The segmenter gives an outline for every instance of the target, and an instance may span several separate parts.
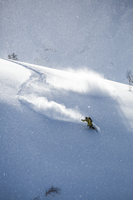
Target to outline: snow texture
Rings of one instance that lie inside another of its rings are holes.
[[[79,69],[85,66],[90,70],[91,69],[105,75],[109,79],[121,82],[126,83],[125,75],[127,68],[131,69],[133,60],[132,54],[133,48],[133,4],[133,0],[123,0],[119,1],[109,0],[101,0],[100,2],[96,0],[90,1],[92,0],[66,0],[68,1],[60,0],[51,0],[47,1],[39,0],[34,2],[31,0],[19,0],[15,1],[7,0],[0,0],[0,45],[1,43],[0,52],[0,57],[6,59],[8,55],[15,53],[20,61],[31,63],[44,66],[53,67],[67,68],[69,66],[74,69],[77,68]]]
[[[112,0],[66,0],[50,0],[46,1],[40,0],[36,1],[28,0],[0,0],[0,200],[43,200],[47,199],[64,200],[133,200],[133,175],[132,171],[133,162],[133,158],[132,154],[133,150],[133,92],[129,90],[125,74],[127,70],[131,70],[133,59],[133,0],[127,0],[116,1]],[[89,115],[100,131],[98,132],[89,129],[86,122],[80,120]],[[45,193],[52,187],[60,189],[58,194],[45,196]],[[6,60],[8,56],[14,52],[17,56],[19,61]]]
[[[0,103],[1,110],[0,131],[1,145],[0,143],[1,153],[1,162],[0,166],[1,178],[0,188],[1,186],[0,199],[34,199],[38,196],[41,200],[46,199],[99,199],[123,199],[132,199],[133,195],[132,188],[133,181],[132,172],[132,165],[133,161],[132,154],[132,143],[133,139],[132,128],[133,110],[129,103],[132,102],[133,96],[126,85],[106,80],[98,74],[91,71],[81,70],[66,70],[68,71],[47,68],[30,64],[15,62],[11,62],[0,59],[1,88]],[[100,129],[98,133],[88,129],[87,124],[79,121],[86,116],[91,116],[94,122]],[[53,186],[61,189],[59,194],[45,196],[45,192]]]

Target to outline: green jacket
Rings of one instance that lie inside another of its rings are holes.
[[[84,123],[86,121],[88,123],[87,126],[92,126],[92,124],[93,126],[92,121],[90,117],[86,117],[85,119],[81,119]]]

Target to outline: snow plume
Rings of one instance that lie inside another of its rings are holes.
[[[22,96],[18,99],[26,104],[31,108],[37,112],[38,112],[47,116],[51,118],[58,119],[58,120],[78,122],[82,117],[82,116],[78,110],[74,109],[66,108],[65,105],[57,103],[58,102],[52,101],[48,101],[47,98],[43,97],[37,97],[34,95],[31,95],[27,96]]]
[[[59,71],[58,74],[51,74],[53,73],[47,74],[47,80],[46,78],[47,84],[48,84],[57,89],[61,90],[63,89],[68,91],[72,91],[80,93],[88,93],[95,96],[102,96],[111,95],[111,96],[115,94],[115,90],[109,82],[100,75],[95,72],[91,71],[86,70],[88,69],[78,70],[74,70],[70,69],[66,71]]]
[[[27,68],[33,72],[29,79],[23,84],[22,84],[20,89],[18,93],[19,100],[37,112],[44,114],[51,118],[68,121],[78,121],[84,116],[83,112],[82,115],[78,109],[78,104],[76,100],[71,98],[71,95],[73,92],[76,96],[81,94],[99,97],[113,96],[115,91],[113,87],[110,82],[106,80],[100,75],[94,72],[85,69],[79,70],[63,70],[53,69],[45,67],[31,65]],[[70,97],[66,99],[66,95]],[[69,107],[71,103],[71,108]]]

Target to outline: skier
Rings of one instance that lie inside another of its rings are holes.
[[[89,117],[85,117],[85,119],[81,119],[81,121],[85,122],[85,120],[88,124],[86,125],[89,126],[91,129],[93,126],[92,119]]]
[[[88,128],[95,130],[97,133],[98,131],[98,130],[96,126],[92,123],[92,119],[89,117],[85,117],[85,119],[81,119],[81,121],[85,122],[85,120],[88,124],[86,125],[90,127]]]
[[[81,121],[85,122],[86,121],[87,122],[87,126],[89,126],[89,128],[95,130],[97,132],[98,132],[98,128],[92,123],[92,119],[89,117],[85,117],[85,119],[81,119]]]

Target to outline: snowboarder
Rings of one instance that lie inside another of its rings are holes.
[[[96,127],[93,125],[92,120],[90,117],[85,117],[85,119],[81,119],[81,121],[85,122],[86,120],[87,123],[87,127],[88,125],[90,129],[94,129],[94,130],[98,131]]]
[[[93,120],[89,117],[85,117],[85,119],[81,119],[81,121],[85,122],[85,120],[88,124],[86,125],[89,126],[91,128],[93,124],[92,121]]]

